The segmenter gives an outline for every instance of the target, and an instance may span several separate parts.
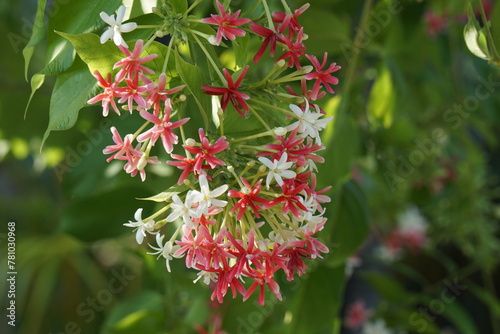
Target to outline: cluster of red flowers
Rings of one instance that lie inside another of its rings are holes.
[[[114,65],[118,70],[113,79],[108,73],[105,80],[98,71],[95,75],[104,92],[91,99],[89,103],[102,102],[104,116],[108,115],[110,105],[119,115],[116,100],[131,113],[136,109],[145,122],[135,133],[121,137],[116,128],[111,129],[115,143],[104,150],[104,154],[112,154],[108,161],[115,159],[126,161],[124,169],[133,176],[139,173],[144,181],[146,165],[160,163],[157,157],[150,156],[151,151],[160,138],[164,149],[173,158],[166,163],[182,170],[178,183],[187,185],[188,191],[176,186],[163,198],[166,206],[147,218],[142,218],[142,209],[138,209],[134,220],[124,225],[136,228],[136,241],[141,244],[148,234],[155,235],[157,246],[151,246],[154,254],[164,257],[168,271],[172,258],[185,258],[186,266],[198,271],[198,279],[213,286],[212,299],[222,302],[224,296],[230,289],[234,298],[239,292],[246,301],[257,289],[259,303],[263,305],[266,286],[277,298],[281,299],[279,286],[275,279],[275,272],[283,270],[288,280],[305,273],[307,268],[304,260],[318,258],[329,249],[315,238],[326,222],[323,205],[331,200],[323,193],[329,189],[316,190],[316,164],[325,160],[316,153],[323,149],[320,133],[331,119],[316,104],[310,108],[309,103],[333,92],[331,85],[336,85],[339,81],[331,74],[341,68],[333,63],[325,69],[329,57],[325,54],[321,63],[315,56],[305,54],[304,29],[297,19],[310,5],[306,5],[292,12],[275,12],[268,18],[269,26],[265,27],[246,18],[238,18],[240,10],[233,14],[217,0],[219,14],[200,20],[200,24],[217,25],[215,36],[208,36],[207,40],[215,45],[247,34],[239,26],[250,23],[250,30],[264,39],[253,60],[258,63],[268,46],[272,57],[280,47],[284,53],[276,59],[273,91],[281,90],[281,97],[286,96],[290,102],[301,101],[299,105],[291,104],[285,109],[276,104],[262,101],[262,96],[242,83],[252,66],[245,66],[235,81],[227,69],[214,68],[222,82],[220,86],[201,86],[206,93],[215,97],[224,112],[230,103],[243,118],[253,115],[262,122],[262,132],[243,137],[227,139],[223,134],[223,124],[216,130],[218,125],[198,130],[199,141],[184,137],[183,125],[190,119],[180,117],[178,105],[190,97],[178,94],[185,86],[168,87],[166,72],[156,76],[145,64],[157,55],[140,56],[148,46],[140,40],[136,42],[133,52],[119,45],[126,57]],[[264,122],[258,113],[263,107],[285,115],[289,125],[270,128],[275,124]],[[297,94],[289,87],[281,87],[285,82],[300,81],[303,93]],[[285,64],[297,71],[276,79],[286,69]],[[164,228],[176,228],[166,242]],[[308,60],[313,66],[301,66],[301,60]],[[179,140],[175,130],[182,134],[182,145],[177,145]],[[192,118],[198,115],[193,109],[186,115]],[[308,90],[306,82],[313,82],[312,90]],[[177,41],[173,40],[168,48],[174,48]],[[184,155],[176,153],[176,149],[184,150]],[[194,32],[187,28],[186,35]],[[223,112],[219,120],[224,123]],[[167,212],[166,218],[159,218]]]

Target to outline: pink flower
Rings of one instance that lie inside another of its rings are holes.
[[[154,108],[154,115],[158,116],[161,106],[160,102],[164,100],[165,108],[171,108],[171,102],[168,96],[176,93],[182,90],[186,85],[181,85],[170,89],[166,89],[166,74],[162,73],[158,79],[158,84],[151,81],[145,76],[141,74],[141,80],[147,83],[149,96],[147,98],[147,103],[148,107],[153,106]]]
[[[246,34],[244,30],[236,27],[250,22],[249,18],[243,18],[237,19],[241,11],[240,9],[232,15],[228,12],[226,12],[222,4],[217,0],[217,6],[219,10],[220,16],[218,15],[211,14],[211,17],[202,19],[204,23],[212,24],[218,26],[218,28],[215,39],[215,45],[220,45],[222,38],[232,40],[236,39],[236,36],[242,37]]]
[[[135,177],[139,173],[142,181],[145,181],[146,177],[145,166],[148,164],[158,164],[160,163],[157,157],[151,157],[143,155],[132,155],[128,162],[124,166],[124,170],[133,177]],[[136,150],[141,146],[137,145]]]
[[[268,200],[258,196],[259,193],[262,187],[261,188],[262,179],[257,182],[253,187],[248,183],[249,182],[242,177],[241,176],[241,180],[245,186],[246,189],[239,191],[233,190],[229,190],[228,195],[231,197],[237,197],[241,199],[234,205],[231,211],[232,212],[238,211],[237,215],[237,219],[241,220],[247,208],[251,208],[256,218],[260,218],[258,211],[262,209],[262,205],[258,203],[263,204],[268,202]]]
[[[202,173],[202,168],[203,162],[207,162],[211,169],[215,168],[218,165],[226,165],[223,161],[215,157],[214,155],[223,151],[230,145],[225,139],[225,137],[220,137],[216,142],[211,145],[208,139],[205,135],[204,129],[199,128],[199,134],[201,145],[201,147],[184,145],[183,147],[191,153],[196,154],[195,160],[195,164],[193,168],[198,174]]]
[[[352,330],[355,330],[361,327],[368,319],[371,315],[371,313],[368,309],[367,311],[365,303],[363,300],[359,300],[354,303],[350,305],[347,309],[345,321],[345,327],[346,327]]]
[[[175,154],[172,154],[171,157],[180,161],[167,161],[166,163],[170,165],[174,166],[183,171],[178,181],[179,185],[183,183],[184,180],[188,177],[190,173],[194,172],[194,168],[195,160]]]
[[[137,40],[132,53],[125,47],[119,46],[120,49],[127,57],[119,61],[113,66],[113,70],[117,68],[122,67],[116,75],[114,80],[117,82],[121,82],[126,77],[130,79],[137,75],[141,72],[150,74],[154,74],[154,71],[143,65],[142,64],[150,61],[158,56],[157,54],[151,54],[144,57],[140,59],[140,56],[143,51],[143,40]]]
[[[115,153],[107,159],[107,163],[114,159],[125,160],[131,160],[133,156],[141,156],[143,153],[137,150],[132,147],[132,138],[133,138],[132,134],[126,135],[123,141],[118,131],[114,126],[111,129],[112,134],[112,138],[116,145],[109,145],[103,150],[103,154],[108,154]]]
[[[328,69],[322,70],[326,64],[328,55],[325,51],[323,61],[320,65],[318,60],[315,56],[309,55],[305,55],[311,62],[315,68],[316,72],[309,73],[304,76],[306,80],[310,80],[317,79],[313,87],[311,99],[315,100],[319,97],[321,85],[323,85],[328,92],[332,94],[334,93],[333,89],[330,86],[330,84],[334,85],[338,84],[338,79],[330,74],[337,71],[342,67],[336,65],[336,63],[331,63]]]
[[[221,108],[225,111],[230,101],[235,108],[242,117],[245,117],[245,114],[240,110],[242,109],[246,112],[248,112],[248,104],[244,101],[250,99],[250,96],[239,91],[238,89],[242,81],[248,70],[248,66],[246,66],[241,73],[235,83],[233,80],[227,69],[223,69],[223,73],[227,82],[227,87],[213,87],[204,85],[200,88],[204,89],[206,94],[213,95],[222,95],[221,104]]]
[[[167,153],[171,153],[173,150],[173,146],[178,143],[178,137],[174,134],[172,130],[181,126],[187,122],[190,118],[185,118],[178,121],[172,123],[170,120],[170,111],[167,107],[164,114],[163,119],[161,119],[151,114],[145,110],[140,111],[140,115],[145,119],[155,124],[152,128],[145,132],[139,135],[137,138],[139,142],[143,142],[150,138],[153,146],[158,138],[162,137],[161,138],[163,145]]]
[[[93,75],[95,76],[98,81],[98,85],[104,89],[103,93],[99,94],[87,101],[88,104],[93,104],[99,101],[102,101],[103,112],[103,116],[106,117],[109,112],[109,105],[111,105],[114,111],[120,116],[120,112],[116,105],[114,98],[120,97],[116,90],[117,83],[111,81],[111,73],[108,73],[106,80],[102,77],[100,73],[96,70]]]
[[[256,54],[253,59],[255,65],[260,59],[264,53],[267,47],[270,46],[270,56],[273,58],[276,50],[276,45],[278,41],[281,41],[279,34],[270,29],[261,26],[253,22],[250,25],[250,29],[255,33],[265,38],[261,46]]]
[[[122,103],[127,101],[128,109],[131,114],[133,110],[133,102],[135,101],[139,107],[146,108],[146,102],[141,94],[148,90],[147,86],[139,86],[138,77],[132,79],[128,78],[125,79],[128,86],[124,87],[120,87],[116,88],[116,90],[122,98],[117,102]]]

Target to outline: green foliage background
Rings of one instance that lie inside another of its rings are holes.
[[[410,255],[384,271],[364,269],[363,279],[375,289],[381,300],[376,312],[393,328],[411,332],[438,333],[441,326],[450,326],[460,333],[499,333],[500,303],[496,295],[498,284],[498,172],[499,96],[500,75],[496,66],[478,58],[468,50],[463,37],[467,1],[376,1],[366,13],[366,31],[359,35],[365,1],[315,0],[300,19],[308,35],[308,52],[321,56],[325,50],[343,69],[337,72],[340,80],[336,97],[321,101],[328,114],[336,115],[334,124],[324,134],[326,164],[320,168],[321,185],[335,185],[329,210],[329,225],[321,234],[332,252],[325,260],[311,262],[308,275],[292,283],[281,278],[284,302],[270,299],[262,309],[253,298],[245,303],[229,298],[215,311],[224,316],[223,328],[229,333],[339,333],[342,327],[340,311],[347,295],[344,262],[368,240],[380,238],[394,228],[397,215],[410,204],[417,205],[429,221],[430,247],[419,255]],[[164,167],[153,170],[145,184],[120,172],[120,165],[107,164],[101,151],[111,141],[108,128],[118,119],[102,119],[99,108],[86,106],[77,114],[67,110],[86,101],[94,89],[87,66],[74,53],[70,42],[52,31],[56,30],[75,35],[99,29],[99,11],[112,12],[120,1],[90,1],[98,6],[87,6],[85,1],[58,1],[60,12],[50,19],[47,31],[40,23],[31,28],[37,10],[36,2],[7,0],[0,4],[0,33],[4,47],[0,57],[0,245],[1,333],[94,333],[193,333],[195,324],[204,324],[210,316],[209,290],[191,282],[195,277],[179,262],[173,263],[172,274],[166,272],[163,261],[147,255],[145,249],[136,246],[130,231],[122,226],[140,206],[153,211],[154,203],[137,201],[135,197],[147,197],[165,190],[177,180],[174,170]],[[5,321],[6,222],[16,221],[17,249],[17,327],[12,329]],[[410,320],[414,311],[439,297],[445,280],[458,278],[468,289],[421,332]],[[446,30],[430,37],[423,17],[428,10],[449,15]],[[500,45],[500,4],[494,5],[491,23],[494,42]],[[25,70],[30,76],[38,72],[30,84],[37,89],[24,120],[25,108],[32,92],[26,80]],[[123,129],[134,129],[135,116],[120,116]],[[24,57],[31,57],[31,65],[25,69],[22,49],[28,45]],[[232,6],[250,6],[249,2],[233,1]],[[443,182],[451,168],[456,176]],[[291,2],[296,9],[306,1],[299,0]],[[141,15],[140,6],[135,2],[134,13]],[[271,1],[273,8],[279,8],[279,1]],[[354,44],[356,33],[361,38]]]

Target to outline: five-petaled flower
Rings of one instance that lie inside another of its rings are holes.
[[[235,40],[237,36],[242,38],[246,34],[244,30],[236,27],[251,22],[249,18],[238,18],[241,11],[240,9],[232,15],[229,11],[227,13],[222,4],[217,0],[217,6],[221,15],[217,15],[211,14],[211,17],[202,19],[202,20],[205,23],[211,24],[219,26],[214,40],[210,42],[215,45],[220,45],[222,38],[231,40]]]
[[[137,227],[136,238],[136,240],[138,244],[142,244],[143,241],[147,231],[150,234],[156,234],[154,227],[155,223],[155,221],[153,220],[149,220],[145,222],[144,222],[142,218],[142,214],[143,208],[138,208],[134,216],[136,220],[135,222],[131,221],[122,225],[126,226],[131,227]]]
[[[206,94],[213,95],[222,95],[221,108],[225,111],[230,101],[235,108],[242,117],[245,117],[245,114],[240,110],[242,109],[247,113],[249,109],[247,103],[244,101],[250,99],[250,96],[238,90],[239,87],[248,70],[249,66],[246,66],[242,71],[237,80],[234,82],[227,68],[222,70],[227,83],[227,87],[215,87],[204,85],[202,87],[205,91]]]
[[[298,133],[311,138],[315,139],[317,144],[321,146],[321,138],[319,132],[325,128],[329,121],[333,120],[333,116],[319,119],[324,115],[320,112],[312,112],[309,107],[309,103],[306,99],[306,106],[303,111],[303,109],[296,105],[290,104],[289,107],[294,113],[297,116],[298,120],[286,128],[289,132],[297,128],[298,128]]]
[[[107,40],[112,40],[118,46],[120,45],[127,48],[129,47],[121,35],[121,33],[125,33],[133,31],[137,28],[137,23],[133,22],[122,24],[125,15],[126,7],[122,5],[118,9],[116,15],[116,20],[114,14],[110,15],[102,11],[100,14],[101,19],[109,25],[110,25],[104,33],[100,36],[100,41],[103,45]]]
[[[327,61],[328,55],[325,51],[323,61],[320,65],[318,60],[315,56],[307,55],[306,56],[311,62],[315,68],[317,72],[312,72],[305,75],[304,78],[308,80],[316,79],[312,91],[311,99],[315,100],[319,97],[321,85],[323,85],[328,92],[332,94],[334,93],[333,89],[330,86],[330,84],[334,85],[338,84],[338,78],[331,75],[334,72],[338,71],[341,67],[332,62],[328,68],[324,70],[323,69]]]
[[[114,111],[120,116],[120,112],[116,105],[115,98],[121,96],[116,90],[116,82],[113,82],[111,78],[111,73],[107,74],[106,81],[101,75],[97,69],[93,75],[98,81],[98,85],[102,88],[104,88],[104,92],[97,95],[87,101],[88,104],[93,104],[99,101],[102,101],[103,113],[104,117],[108,116],[109,110],[109,105],[111,105]]]
[[[203,163],[205,162],[209,164],[209,168],[213,169],[218,165],[225,165],[224,161],[217,158],[214,155],[223,151],[230,145],[225,139],[225,137],[220,137],[217,141],[210,145],[209,141],[205,134],[204,130],[200,128],[199,133],[201,147],[196,146],[182,145],[186,150],[191,153],[196,154],[193,170],[199,174],[201,174],[204,167]]]
[[[115,81],[120,82],[127,77],[129,80],[141,73],[154,74],[154,71],[142,64],[150,61],[154,59],[159,55],[155,54],[151,54],[141,58],[140,56],[143,51],[144,44],[142,40],[137,40],[137,41],[132,52],[129,51],[127,47],[119,46],[120,50],[124,53],[126,57],[114,64],[113,69],[121,68],[115,77]]]
[[[288,155],[285,151],[279,160],[275,159],[271,162],[268,158],[264,157],[259,157],[258,160],[262,163],[269,168],[269,171],[266,178],[266,186],[268,190],[273,179],[275,179],[279,186],[284,185],[283,178],[294,178],[296,175],[295,171],[287,170],[292,167],[293,163],[288,161]]]
[[[167,241],[164,245],[163,243],[163,239],[165,236],[158,233],[156,235],[156,241],[158,246],[156,247],[149,244],[149,246],[156,252],[148,252],[148,254],[154,255],[158,255],[158,257],[162,256],[165,258],[166,262],[166,267],[169,273],[171,271],[170,265],[169,261],[173,259],[172,255],[175,251],[179,249],[179,245],[173,245],[172,241]]]
[[[262,180],[260,180],[252,187],[248,181],[241,176],[241,180],[244,186],[241,191],[238,191],[233,189],[229,190],[228,195],[231,197],[236,197],[241,199],[232,207],[231,212],[238,211],[237,215],[237,219],[241,220],[247,208],[251,208],[255,217],[260,218],[258,211],[262,209],[262,204],[266,203],[269,201],[259,196],[258,195],[261,189]]]

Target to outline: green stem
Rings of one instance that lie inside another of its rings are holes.
[[[164,63],[162,69],[162,73],[166,73],[166,71],[170,54],[171,50],[173,46],[174,39],[172,35],[171,34],[171,38],[167,48],[167,52]]]
[[[281,2],[284,8],[286,13],[288,14],[292,14],[292,12],[290,8],[286,2],[286,0],[281,0]]]
[[[297,114],[296,116],[293,112],[287,110],[270,104],[256,99],[252,99],[252,103],[253,102],[266,107],[280,112],[285,114],[286,115],[291,116],[295,118],[297,118]]]
[[[490,26],[488,25],[488,21],[486,16],[482,2],[482,0],[478,0],[481,14],[481,16],[483,23],[484,29],[486,32],[486,37],[488,41],[488,45],[490,45],[493,52],[493,60],[498,66],[500,63],[500,58],[497,52],[496,46],[491,32]]]
[[[253,114],[265,128],[269,131],[271,131],[271,128],[269,126],[260,116],[254,109],[253,107],[249,105],[249,109]]]
[[[142,132],[150,122],[148,121],[146,121],[133,135],[132,141],[135,140],[135,139],[138,135],[142,133]]]
[[[192,10],[200,3],[204,0],[196,0],[186,11],[183,15],[183,17],[186,17],[189,13]]]
[[[147,222],[148,221],[153,220],[157,217],[162,214],[170,208],[170,203],[152,215],[142,220]]]
[[[190,31],[192,35],[197,42],[200,47],[205,54],[207,58],[220,78],[223,83],[225,83],[226,86],[227,84],[227,83],[222,73],[218,67],[215,63],[215,62],[212,58],[203,44],[192,30]]]
[[[268,20],[269,29],[273,31],[275,31],[273,22],[271,13],[270,12],[267,2],[267,0],[263,0],[262,2],[265,9],[266,15],[266,16]]]
[[[373,1],[374,0],[366,0],[364,5],[360,23],[359,30],[358,30],[354,40],[354,50],[347,72],[343,90],[348,94],[350,90],[354,79],[355,72],[357,65],[359,57],[360,51],[363,48],[362,43],[364,32],[370,17],[370,13]]]

